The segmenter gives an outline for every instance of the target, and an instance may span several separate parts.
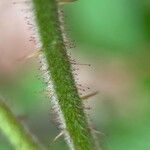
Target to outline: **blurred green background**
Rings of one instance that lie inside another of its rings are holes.
[[[80,0],[71,4],[65,5],[65,20],[67,28],[67,31],[72,39],[75,40],[76,47],[71,50],[72,56],[76,58],[79,62],[92,64],[92,68],[81,67],[78,73],[82,84],[91,88],[87,93],[95,90],[99,90],[99,94],[91,99],[86,105],[93,107],[89,112],[93,124],[101,133],[97,135],[100,144],[103,150],[150,150],[150,90],[150,34],[150,0],[90,0]],[[8,104],[19,119],[30,128],[31,132],[40,139],[40,141],[55,150],[66,150],[67,146],[62,138],[55,143],[51,144],[52,141],[59,132],[56,127],[51,110],[50,100],[45,96],[44,87],[38,67],[35,59],[19,65],[16,69],[10,72],[1,68],[0,75],[0,88],[1,94],[5,97]],[[12,148],[5,136],[1,134],[0,137],[0,150],[11,150]],[[0,43],[1,50],[0,51],[2,57],[4,47],[1,47],[2,43]],[[0,39],[3,39],[2,35],[0,35]],[[14,31],[12,35],[17,34]],[[19,51],[21,53],[21,45]]]

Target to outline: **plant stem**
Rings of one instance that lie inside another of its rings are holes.
[[[0,127],[1,131],[5,134],[15,148],[17,150],[38,150],[40,149],[38,145],[34,139],[32,137],[24,128],[18,121],[14,116],[10,110],[5,103],[1,100],[0,101]]]
[[[48,80],[48,87],[51,87],[52,102],[53,102],[55,108],[55,112],[58,114],[58,118],[61,130],[64,132],[65,130],[65,137],[70,148],[76,150],[94,150],[96,146],[95,147],[95,142],[90,129],[85,113],[84,113],[82,100],[80,98],[76,87],[74,78],[72,72],[71,66],[64,41],[60,19],[62,19],[60,15],[60,9],[56,0],[33,0],[33,6],[40,39],[42,46],[42,50],[43,54],[42,58],[43,60],[42,65],[46,67],[45,74],[47,79],[49,75],[50,76]]]

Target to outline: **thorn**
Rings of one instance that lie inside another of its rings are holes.
[[[52,142],[53,143],[55,143],[59,138],[63,136],[66,131],[67,130],[64,130],[62,131],[56,136]]]
[[[41,49],[38,49],[31,54],[27,56],[26,55],[26,59],[28,59],[39,56],[41,53]]]
[[[93,129],[92,129],[94,133],[99,134],[103,134],[103,133],[97,130]]]
[[[87,95],[81,97],[82,100],[85,100],[90,98],[98,94],[98,91],[91,93]]]
[[[62,5],[76,1],[78,0],[58,0],[58,4],[61,5]]]
[[[38,57],[41,53],[41,49],[38,49],[36,50],[32,53],[26,56],[24,56],[18,59],[18,61],[31,59],[31,58]]]
[[[90,128],[93,132],[99,135],[101,135],[105,136],[105,134],[93,128]]]

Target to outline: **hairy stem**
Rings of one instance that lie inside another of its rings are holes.
[[[56,113],[58,114],[58,118],[61,130],[65,133],[65,137],[69,145],[70,149],[81,150],[95,150],[95,142],[90,129],[88,123],[85,113],[84,113],[82,101],[79,96],[75,83],[74,78],[72,72],[71,65],[67,54],[66,47],[64,43],[64,39],[62,31],[62,27],[60,21],[60,16],[58,2],[55,0],[32,0],[33,2],[34,11],[40,39],[42,45],[43,59],[43,67],[45,64],[46,68],[45,72],[47,79],[49,75],[50,77],[48,80],[48,86],[52,88],[51,93]]]
[[[1,131],[5,134],[15,148],[17,150],[38,150],[40,149],[37,143],[36,142],[32,137],[24,128],[18,121],[14,116],[10,110],[4,102],[0,99],[0,127]]]

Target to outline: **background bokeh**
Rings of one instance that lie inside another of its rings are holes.
[[[97,135],[100,144],[103,150],[150,150],[150,91],[150,29],[150,0],[90,0],[81,0],[64,6],[65,12],[65,19],[67,30],[72,40],[75,40],[76,47],[71,50],[72,55],[78,62],[91,64],[92,67],[81,66],[78,75],[80,79],[80,83],[85,86],[89,86],[91,90],[81,93],[84,94],[94,91],[99,91],[99,94],[88,101],[86,105],[91,107],[89,113],[94,127],[101,133]],[[54,122],[54,117],[51,112],[51,105],[49,100],[44,92],[44,87],[39,70],[39,65],[36,59],[29,60],[27,61],[23,59],[25,55],[31,54],[35,47],[34,43],[29,41],[32,32],[28,27],[26,23],[25,17],[29,13],[20,10],[28,7],[22,4],[14,5],[12,0],[0,0],[0,92],[5,98],[7,103],[18,118],[22,122],[27,126],[34,135],[38,137],[40,141],[55,150],[66,150],[67,146],[62,138],[53,144],[52,141],[59,133]],[[0,150],[9,150],[13,149],[3,134],[0,134]]]

